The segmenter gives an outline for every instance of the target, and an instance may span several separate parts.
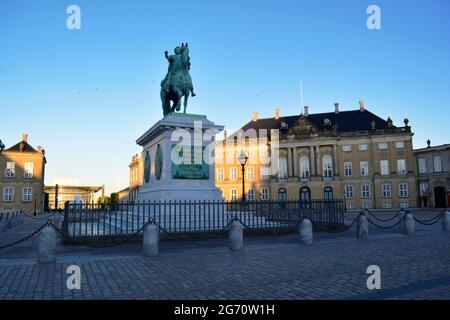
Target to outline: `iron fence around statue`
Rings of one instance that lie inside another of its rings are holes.
[[[345,208],[343,200],[321,200],[299,201],[289,200],[287,201],[170,201],[159,201],[129,202],[113,204],[73,203],[66,204],[62,226],[65,233],[71,237],[78,238],[93,237],[97,238],[130,236],[140,230],[144,224],[151,220],[155,221],[163,233],[175,235],[183,234],[188,235],[203,233],[224,233],[235,218],[241,221],[248,231],[268,232],[283,232],[295,229],[305,216],[312,219],[318,224],[331,227],[344,224],[344,216]]]

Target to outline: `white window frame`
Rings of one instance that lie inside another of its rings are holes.
[[[322,170],[323,178],[326,179],[332,179],[333,177],[333,160],[331,156],[329,155],[324,155],[322,158]]]
[[[361,187],[361,198],[363,199],[367,199],[371,198],[371,189],[369,184],[362,184]]]
[[[235,188],[231,188],[230,191],[230,200],[237,200],[237,189]]]
[[[433,156],[433,172],[442,172],[442,156],[440,155],[437,155]]]
[[[406,159],[397,159],[397,173],[400,175],[406,175],[407,173],[406,163]]]
[[[404,149],[405,147],[405,142],[403,141],[399,141],[395,142],[395,148],[398,149]]]
[[[352,162],[348,161],[344,162],[344,176],[349,177],[351,177],[353,174]]]
[[[237,169],[236,167],[231,167],[230,170],[230,180],[234,181],[238,180],[238,176]]]
[[[3,202],[13,202],[14,200],[14,188],[12,187],[6,187],[4,188],[3,189]],[[9,191],[11,192],[6,192]]]
[[[418,166],[419,174],[426,174],[427,172],[427,158],[423,157],[419,158],[418,159]]]
[[[16,177],[15,176],[15,162],[13,161],[7,161],[6,164],[5,177],[10,178]]]
[[[267,187],[262,187],[260,191],[260,198],[262,201],[266,201],[270,199],[270,189]]]
[[[389,183],[383,183],[381,186],[382,199],[383,198],[392,198],[392,185]]]
[[[345,185],[344,188],[344,195],[345,199],[354,199],[354,186],[352,185]]]
[[[342,151],[345,152],[351,152],[352,150],[352,145],[350,144],[346,144],[342,145]]]
[[[380,160],[380,175],[385,176],[389,176],[390,172],[389,171],[389,160]],[[385,164],[386,164],[386,166],[382,165]]]
[[[388,148],[388,143],[386,142],[382,142],[378,143],[378,149],[381,150],[387,150]]]
[[[247,176],[247,180],[249,180],[250,181],[255,179],[255,171],[253,166],[249,166],[249,168],[248,166],[246,170]]]
[[[24,165],[24,178],[28,179],[32,179],[34,174],[34,163],[32,162],[25,162]]]
[[[246,200],[253,201],[255,200],[255,190],[254,188],[250,188],[247,190],[246,199]]]
[[[409,197],[409,187],[408,183],[399,183],[398,187],[399,189],[399,197],[401,198],[405,198]]]
[[[33,189],[30,187],[24,187],[22,191],[22,202],[27,203],[31,203],[33,198]]]
[[[368,144],[359,144],[358,147],[359,151],[367,151],[368,149]]]
[[[369,166],[368,161],[364,160],[362,161],[360,161],[360,176],[365,177],[369,176]]]
[[[279,170],[278,177],[281,179],[285,179],[288,177],[287,160],[286,158],[280,158],[279,161]]]
[[[309,157],[303,156],[300,159],[300,178],[303,179],[309,179],[310,177],[310,162]]]
[[[217,177],[217,181],[224,181],[224,168],[217,168],[216,171]]]

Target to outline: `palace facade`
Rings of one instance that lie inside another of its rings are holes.
[[[0,167],[2,171],[0,175],[0,188],[2,195],[0,205],[0,209],[17,209],[29,214],[43,212],[45,200],[44,189],[44,181],[46,160],[45,151],[42,147],[33,148],[28,142],[28,135],[24,133],[22,136],[22,140],[10,148],[0,151]]]
[[[242,198],[242,177],[241,166],[237,160],[242,149],[248,158],[245,168],[245,192],[247,200],[320,199],[344,198],[348,209],[379,208],[418,207],[416,168],[412,142],[413,134],[406,118],[402,127],[395,126],[390,118],[383,119],[366,109],[362,100],[359,109],[348,111],[339,111],[339,104],[335,104],[334,112],[310,114],[307,106],[301,115],[282,117],[277,108],[273,118],[260,119],[255,111],[252,120],[235,133],[216,143],[215,156],[216,185],[222,190],[224,199],[233,200]]]
[[[414,150],[414,153],[417,160],[418,185],[420,206],[424,207],[445,208],[450,207],[450,144],[446,144],[437,146],[431,146],[431,143],[428,139],[428,147]]]

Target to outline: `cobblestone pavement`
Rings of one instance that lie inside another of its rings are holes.
[[[298,244],[296,236],[246,238],[244,251],[232,252],[226,247],[226,239],[191,242],[162,242],[159,257],[145,257],[140,254],[141,244],[128,244],[111,250],[69,246],[58,246],[58,255],[56,264],[37,264],[35,257],[35,238],[14,248],[0,252],[0,299],[234,299],[238,300],[247,299],[450,299],[450,232],[440,231],[439,225],[425,228],[418,227],[416,235],[406,236],[395,230],[384,233],[374,232],[370,240],[358,240],[354,238],[354,230],[338,235],[315,234],[316,241],[310,246]],[[71,263],[81,267],[81,290],[69,290],[66,286],[66,269]],[[34,220],[0,235],[0,244],[25,234],[43,222]],[[374,264],[381,267],[381,290],[367,290],[367,267]]]

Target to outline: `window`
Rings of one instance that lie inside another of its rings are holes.
[[[33,178],[33,174],[34,164],[33,162],[25,162],[24,173],[24,178]]]
[[[399,175],[403,175],[407,174],[406,167],[406,160],[404,159],[398,159],[397,162],[397,170]]]
[[[399,186],[399,197],[408,197],[408,184],[406,183],[400,183]]]
[[[279,161],[279,177],[280,179],[287,178],[287,162],[286,158],[280,158]]]
[[[237,189],[232,188],[231,190],[230,188],[230,199],[233,200],[237,200]]]
[[[249,150],[248,153],[248,157],[249,159],[253,159],[256,158],[256,154],[255,150]]]
[[[388,160],[381,160],[380,163],[380,174],[383,175],[389,175],[389,164]]]
[[[231,160],[235,158],[234,155],[235,157],[235,152],[233,151],[228,151],[227,154],[227,159],[230,159]]]
[[[324,199],[327,200],[332,200],[333,198],[333,191],[332,187],[328,186],[324,188]]]
[[[247,190],[247,192],[246,199],[252,201],[256,200],[255,199],[255,189],[253,188],[251,188]]]
[[[23,202],[27,202],[28,203],[32,202],[32,188],[28,187],[24,187],[26,188],[23,188],[22,199]]]
[[[433,162],[434,168],[434,172],[442,172],[442,159],[440,155],[436,155],[438,156],[433,156]]]
[[[384,143],[379,143],[378,145],[378,149],[380,150],[384,150],[388,149],[388,143],[386,142],[382,142]]]
[[[420,196],[424,196],[429,190],[429,183],[427,182],[420,182],[419,185],[419,192]]]
[[[352,149],[352,145],[348,144],[344,144],[346,145],[343,145],[343,151],[346,152],[351,152]]]
[[[369,203],[362,203],[361,208],[364,209],[370,209],[370,207],[371,207]]]
[[[6,174],[5,172],[6,177],[14,177],[15,175],[15,162],[9,161],[6,164]]]
[[[418,166],[419,172],[420,174],[424,174],[427,173],[427,167],[426,158],[418,158]]]
[[[383,184],[382,185],[382,197],[385,198],[391,198],[392,194],[391,189],[391,184],[387,183]]]
[[[252,165],[251,167],[247,167],[247,179],[249,180],[253,180],[255,179],[254,168]]]
[[[405,146],[405,142],[401,141],[397,142],[395,142],[395,148],[398,149],[403,149]]]
[[[362,184],[364,185],[361,185],[361,198],[365,199],[370,198],[370,185],[366,184]]]
[[[383,207],[384,209],[388,209],[392,208],[392,204],[390,203],[383,203]]]
[[[350,162],[344,162],[344,175],[348,177],[352,176],[352,163]]]
[[[323,177],[326,179],[331,179],[333,176],[333,170],[332,161],[332,157],[328,155],[324,155],[322,159],[323,163]]]
[[[309,188],[307,187],[302,187],[300,190],[299,194],[301,202],[302,201],[310,201],[311,197],[311,192]]]
[[[286,189],[284,188],[280,188],[278,191],[278,200],[281,201],[286,201],[287,199]]]
[[[270,179],[271,177],[271,167],[267,166],[263,166],[265,167],[261,167],[261,178],[265,180]]]
[[[368,144],[359,144],[358,147],[359,151],[367,151],[368,149]]]
[[[406,209],[409,208],[409,203],[400,203],[400,208]]]
[[[352,185],[346,185],[344,189],[344,195],[346,199],[352,199],[354,196],[354,189]]]
[[[237,180],[237,169],[236,167],[232,167],[231,169],[230,167],[230,180]]]
[[[216,149],[215,152],[215,157],[218,159],[223,159],[223,154],[222,150],[220,150]]]
[[[270,194],[269,189],[268,187],[264,187],[262,188],[261,189],[260,194],[261,200],[269,200],[270,198]]]
[[[3,201],[6,202],[13,202],[14,200],[14,189],[11,187],[5,187],[3,191]]]
[[[364,176],[368,176],[369,175],[368,162],[369,161],[360,161],[360,175],[364,177]]]
[[[303,179],[309,179],[310,175],[309,162],[309,158],[307,157],[301,157],[300,160],[300,178]]]
[[[217,180],[219,181],[223,181],[224,179],[224,168],[219,168],[215,171],[217,171]]]

